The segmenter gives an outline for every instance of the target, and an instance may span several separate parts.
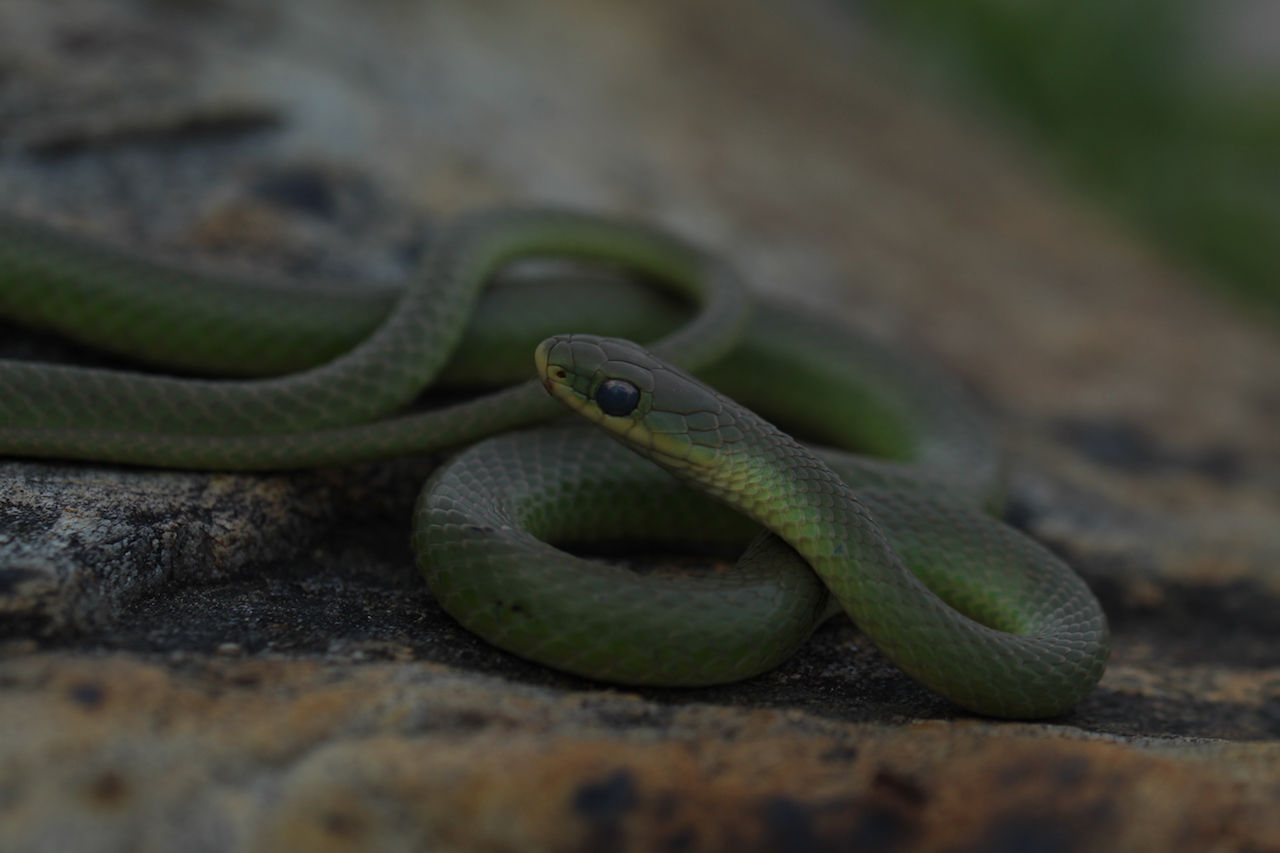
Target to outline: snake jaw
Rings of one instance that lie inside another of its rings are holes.
[[[580,411],[585,404],[585,397],[575,391],[573,384],[574,377],[572,373],[553,359],[553,352],[563,341],[558,336],[542,341],[536,349],[534,356],[537,373],[544,387],[551,396],[575,411]]]

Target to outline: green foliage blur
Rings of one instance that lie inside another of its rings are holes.
[[[1280,78],[1250,86],[1214,70],[1198,40],[1217,0],[861,0],[860,6],[926,62],[988,102],[994,100],[1038,135],[1067,173],[1171,249],[1210,270],[1231,294],[1280,318]]]

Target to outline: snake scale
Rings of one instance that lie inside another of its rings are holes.
[[[999,453],[969,401],[952,382],[833,323],[774,301],[757,306],[728,265],[666,234],[630,223],[558,210],[514,210],[464,216],[436,233],[418,271],[401,293],[327,288],[305,291],[210,277],[12,217],[0,218],[0,315],[181,375],[0,360],[0,454],[209,470],[272,470],[358,462],[463,448],[433,475],[419,499],[413,536],[420,569],[447,612],[493,644],[561,670],[620,683],[677,686],[728,682],[764,672],[788,658],[824,619],[843,610],[910,677],[973,712],[1011,718],[1049,717],[1070,708],[1098,682],[1108,655],[1107,623],[1095,598],[1072,570],[1036,543],[982,511],[999,507]],[[646,576],[568,555],[552,546],[640,540],[748,547],[734,571],[680,577]],[[485,283],[520,260],[549,258],[611,266],[641,279],[652,288],[555,286],[532,308],[527,288],[500,289],[481,301]],[[515,383],[442,408],[413,407],[422,390],[441,377]],[[797,442],[754,409],[814,439],[890,458],[875,459]],[[532,428],[565,409],[578,413],[578,422]],[[643,347],[621,337],[655,338]],[[501,347],[515,356],[487,357]]]

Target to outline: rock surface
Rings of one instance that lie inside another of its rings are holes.
[[[566,203],[650,219],[733,258],[756,286],[819,304],[867,330],[926,351],[973,386],[1001,425],[1010,446],[1011,520],[1065,555],[1099,593],[1112,621],[1116,652],[1101,686],[1068,716],[1036,726],[975,720],[905,680],[845,620],[832,623],[781,669],[743,684],[696,690],[627,691],[556,674],[487,647],[444,616],[413,572],[406,527],[413,498],[433,460],[267,476],[168,473],[10,460],[0,463],[0,829],[4,850],[1169,850],[1276,850],[1280,785],[1280,439],[1280,347],[1274,334],[1204,297],[1190,278],[1072,198],[1010,136],[955,109],[895,66],[837,4],[796,2],[602,4],[587,0],[359,4],[348,0],[14,0],[0,7],[0,190],[9,209],[184,260],[242,271],[388,282],[410,269],[422,225],[465,209],[505,202]],[[84,358],[72,349],[5,326],[0,356]]]

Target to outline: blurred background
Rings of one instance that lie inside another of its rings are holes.
[[[1275,0],[857,0],[860,8],[937,78],[981,108],[1011,117],[1047,151],[1064,176],[1082,185],[1109,207],[1178,255],[1201,266],[1231,297],[1280,319],[1280,3]]]

